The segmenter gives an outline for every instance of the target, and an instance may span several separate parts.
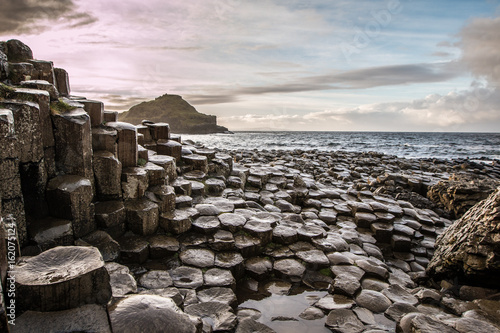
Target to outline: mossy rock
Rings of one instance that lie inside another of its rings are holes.
[[[59,98],[58,101],[54,102],[52,102],[50,106],[52,114],[62,114],[73,110],[77,108],[67,103],[61,98]]]

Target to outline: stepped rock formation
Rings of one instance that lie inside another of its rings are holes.
[[[453,174],[448,180],[440,182],[430,187],[427,194],[428,198],[441,206],[447,211],[451,213],[453,217],[458,218],[462,217],[469,209],[477,203],[487,198],[500,184],[498,181],[489,177],[484,177],[477,176],[473,177],[469,175],[463,176]]]
[[[301,330],[329,329],[335,332],[388,332],[401,331],[500,332],[500,301],[486,298],[499,291],[443,281],[441,290],[418,284],[428,281],[425,270],[435,251],[460,248],[449,237],[435,250],[436,239],[452,223],[425,196],[429,188],[454,174],[500,180],[499,164],[461,166],[464,161],[410,160],[374,153],[299,151],[269,151],[208,149],[199,144],[183,142],[168,123],[145,120],[136,125],[118,121],[116,112],[106,112],[103,103],[71,95],[67,71],[55,68],[50,61],[34,60],[30,48],[17,40],[0,43],[0,332],[194,332],[273,332],[290,324]],[[498,219],[498,194],[469,212],[487,222],[476,230],[467,223],[466,232],[479,232],[480,238],[464,236],[471,246],[464,251],[474,262],[494,270],[498,263],[498,229],[491,228]],[[265,311],[238,306],[237,290],[260,298],[279,294],[278,303],[264,306]],[[291,313],[287,299],[289,292],[296,299],[304,296],[302,313]],[[295,295],[295,291],[306,288],[314,294]],[[485,275],[478,274],[470,276],[478,284]]]
[[[477,204],[445,231],[436,241],[436,252],[428,267],[429,272],[431,276],[450,278],[458,277],[464,279],[468,282],[475,282],[483,286],[486,285],[500,289],[500,187],[495,192],[486,199]]]
[[[132,107],[129,111],[119,115],[119,120],[135,124],[140,124],[142,120],[146,119],[155,122],[168,122],[172,130],[177,133],[194,134],[223,133],[229,130],[227,128],[217,125],[216,116],[213,116],[200,113],[192,106],[180,96],[176,95],[170,95],[166,94],[151,101],[141,103]]]

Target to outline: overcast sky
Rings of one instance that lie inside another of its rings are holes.
[[[72,93],[104,101],[107,110],[126,110],[134,104],[165,94],[180,94],[201,112],[218,116],[218,122],[232,130],[347,130],[404,131],[500,131],[500,0],[354,0],[140,0],[0,0],[0,40],[19,39],[32,47],[35,58],[52,61],[69,72]]]

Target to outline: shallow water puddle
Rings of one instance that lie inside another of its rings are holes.
[[[247,308],[259,310],[262,314],[258,321],[270,327],[278,333],[331,333],[324,325],[326,320],[326,316],[320,319],[312,320],[305,320],[299,317],[302,312],[311,306],[320,298],[326,295],[327,291],[302,291],[301,293],[293,295],[287,295],[273,294],[260,300],[250,299],[245,301],[239,305],[238,309],[243,309]]]

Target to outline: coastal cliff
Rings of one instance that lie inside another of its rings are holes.
[[[146,120],[135,125],[118,121],[116,112],[106,112],[102,102],[70,95],[69,74],[49,61],[35,60],[31,49],[16,39],[0,44],[0,332],[190,332],[255,332],[272,333],[292,324],[305,331],[314,326],[334,332],[500,332],[500,307],[498,278],[499,189],[482,203],[476,203],[499,187],[500,165],[486,165],[455,160],[419,159],[411,160],[375,153],[306,150],[284,151],[208,149],[201,144],[182,141],[182,136],[172,134],[169,123]],[[471,205],[476,205],[455,222],[447,219],[459,215]],[[252,308],[242,305],[249,298],[254,300]],[[270,302],[259,307],[259,300]]]
[[[176,133],[195,134],[224,133],[228,131],[227,128],[217,125],[216,116],[199,113],[196,109],[180,96],[176,95],[171,95],[165,94],[151,101],[143,102],[134,106],[129,111],[119,115],[119,120],[135,124],[140,124],[142,120],[147,120],[155,122],[164,122],[169,123],[171,130]]]

